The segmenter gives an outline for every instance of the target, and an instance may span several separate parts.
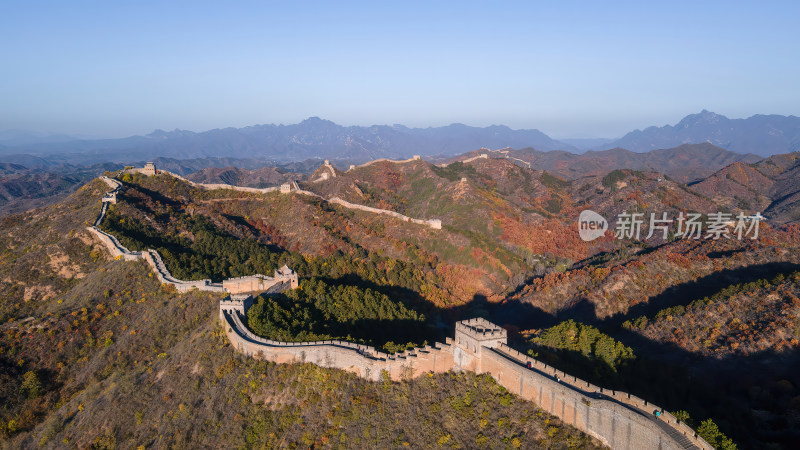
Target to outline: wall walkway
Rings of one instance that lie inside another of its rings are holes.
[[[105,194],[100,212],[94,224],[86,229],[104,245],[115,259],[134,260],[143,259],[149,264],[161,283],[166,285],[173,286],[179,293],[195,289],[212,292],[238,294],[244,292],[255,292],[262,288],[265,291],[276,285],[287,283],[292,287],[297,287],[297,274],[285,267],[275,271],[275,277],[260,275],[223,280],[223,283],[213,283],[208,279],[187,281],[178,279],[172,276],[158,253],[154,250],[150,249],[140,252],[132,252],[119,242],[117,238],[99,228],[106,213],[109,202],[104,200],[113,194],[116,200],[116,194],[122,189],[122,185],[119,181],[103,176],[101,180],[114,189]],[[224,285],[226,281],[231,282],[230,289],[225,289]],[[251,290],[247,290],[248,286],[256,288]]]
[[[244,324],[248,303],[241,300],[226,299],[220,302],[220,317],[227,335],[234,348],[249,356],[279,363],[309,362],[324,367],[346,370],[371,380],[379,380],[384,370],[392,380],[408,379],[427,373],[465,370],[489,374],[501,385],[511,392],[535,403],[545,410],[615,449],[713,449],[710,445],[697,435],[693,430],[659,407],[627,393],[604,389],[564,373],[507,346],[505,330],[483,319],[473,319],[456,323],[455,339],[389,356],[370,347],[341,341],[295,342],[274,341],[255,336]],[[661,417],[653,415],[659,410]]]
[[[290,183],[290,190],[284,191],[279,187],[264,188],[260,189],[247,187],[235,186],[227,184],[211,184],[197,183],[189,180],[181,176],[168,171],[159,170],[159,173],[164,173],[179,179],[199,188],[207,190],[224,189],[260,194],[275,192],[288,193],[292,192],[320,199],[327,202],[337,204],[349,209],[355,209],[372,213],[387,215],[394,217],[407,222],[423,225],[435,229],[441,229],[441,220],[437,219],[414,219],[393,211],[365,206],[351,203],[336,197],[328,199],[310,191],[300,189],[296,182]],[[133,173],[141,173],[141,169],[128,169]],[[331,173],[336,174],[329,162]],[[382,160],[376,160],[364,165],[368,165]],[[420,158],[416,157],[406,161],[412,161]]]
[[[338,197],[333,197],[328,200],[329,203],[337,204],[346,208],[359,210],[377,214],[388,215],[399,219],[408,222],[427,226],[434,229],[441,229],[442,224],[440,219],[415,219],[393,211],[354,204],[346,201]]]
[[[422,158],[418,155],[414,155],[413,157],[405,160],[393,160],[384,158],[380,159],[373,160],[363,164],[359,165],[354,165],[349,168],[348,172],[352,170],[360,168],[367,167],[374,164],[379,163],[385,162],[399,164],[407,163],[419,160]]]

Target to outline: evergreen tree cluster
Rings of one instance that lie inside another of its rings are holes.
[[[323,280],[313,278],[302,280],[298,289],[271,296],[260,296],[248,311],[248,327],[257,334],[270,339],[286,341],[309,341],[333,339],[341,339],[369,344],[378,344],[394,351],[397,347],[393,341],[406,342],[402,347],[415,346],[412,341],[423,337],[425,317],[402,304],[375,290],[352,285],[332,284]]]
[[[610,336],[601,332],[597,328],[570,320],[560,323],[544,331],[531,341],[536,345],[558,350],[562,350],[570,352],[577,352],[584,356],[601,362],[614,372],[618,371],[622,366],[635,359],[633,350]]]

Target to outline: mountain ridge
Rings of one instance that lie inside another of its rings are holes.
[[[285,162],[305,160],[314,157],[333,160],[349,160],[360,162],[382,158],[403,159],[417,154],[431,156],[452,156],[471,148],[535,148],[542,151],[559,150],[581,153],[586,149],[605,150],[619,147],[635,152],[640,152],[706,142],[736,153],[754,153],[763,157],[800,150],[800,118],[795,116],[755,115],[745,119],[731,119],[707,110],[684,117],[675,125],[655,126],[633,131],[618,139],[571,139],[557,140],[536,129],[512,129],[505,125],[478,127],[457,123],[437,127],[413,128],[398,124],[391,125],[345,126],[314,116],[295,124],[260,124],[240,128],[226,127],[199,132],[177,129],[170,131],[157,129],[148,134],[115,139],[73,139],[50,141],[46,138],[0,141],[0,161],[17,163],[22,155],[42,157],[58,161],[92,163],[110,161],[148,160],[159,156],[181,159],[216,157],[261,158]],[[589,141],[598,145],[591,148]]]
[[[575,150],[575,148],[555,140],[538,130],[513,130],[503,125],[495,125],[482,128],[459,124],[451,124],[443,127],[409,128],[401,125],[343,126],[318,117],[311,117],[297,124],[283,125],[256,125],[240,128],[220,128],[197,133],[178,129],[172,131],[156,130],[144,136],[132,136],[119,139],[81,140],[55,144],[45,143],[8,147],[2,150],[6,155],[19,154],[52,155],[58,157],[72,153],[115,161],[129,161],[133,159],[149,159],[159,156],[175,158],[190,158],[220,156],[223,150],[228,157],[256,157],[285,161],[294,161],[317,157],[327,159],[348,159],[364,161],[381,158],[407,158],[417,154],[456,154],[466,148],[492,147],[496,148],[532,146],[546,150],[559,148]]]
[[[740,153],[754,153],[765,156],[796,151],[800,148],[800,117],[791,116],[757,114],[744,119],[733,119],[704,109],[700,113],[687,115],[675,125],[653,126],[644,129],[631,131],[621,138],[600,148],[621,147],[638,152],[662,148],[674,147],[683,144],[707,142],[726,149]]]

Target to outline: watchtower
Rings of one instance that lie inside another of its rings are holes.
[[[252,306],[253,301],[253,297],[249,295],[234,294],[220,301],[220,318],[224,321],[223,313],[227,312],[231,314],[237,314],[242,317],[246,317],[246,313],[250,306]]]
[[[153,176],[157,174],[157,170],[154,162],[149,162],[145,163],[144,167],[141,172],[142,174],[150,176]]]
[[[286,264],[279,269],[274,271],[274,279],[278,281],[285,282],[289,282],[292,289],[296,289],[299,285],[298,277],[296,272],[290,269]]]
[[[482,354],[484,348],[496,348],[503,344],[507,344],[507,331],[499,326],[492,323],[482,318],[474,318],[456,323],[454,343],[454,368],[458,369],[475,371],[481,373],[481,366],[480,362]]]

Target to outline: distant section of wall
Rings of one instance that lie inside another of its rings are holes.
[[[394,355],[378,352],[374,348],[342,341],[292,342],[274,341],[255,336],[243,323],[249,303],[245,298],[223,300],[220,304],[220,318],[230,341],[237,350],[249,356],[280,363],[305,362],[349,371],[371,380],[379,380],[384,370],[392,380],[406,379],[428,373],[446,372],[452,370],[464,370],[490,374],[501,385],[516,395],[534,402],[547,411],[599,440],[614,449],[698,449],[709,450],[713,448],[688,427],[660,408],[626,393],[603,389],[564,373],[506,346],[507,332],[499,326],[479,318],[456,323],[455,339],[448,339],[447,343],[410,350]],[[659,410],[660,418],[653,415]]]
[[[184,181],[196,187],[207,190],[220,189],[228,189],[237,191],[261,194],[275,192],[285,193],[284,194],[293,192],[321,199],[351,209],[356,209],[372,213],[388,215],[407,222],[424,225],[436,229],[441,229],[442,224],[440,219],[414,219],[398,213],[397,212],[350,203],[337,197],[332,198],[327,200],[323,197],[310,191],[300,189],[296,182],[286,183],[279,187],[273,187],[260,189],[254,188],[236,186],[225,184],[206,184],[193,182],[183,177],[168,171],[161,170],[157,172],[169,175]],[[411,159],[403,161],[377,160],[365,164],[358,167],[363,167],[381,161],[386,161],[402,163],[421,159],[418,155]],[[330,176],[335,177],[335,170],[327,160],[324,165],[330,168]],[[328,172],[323,172],[323,177],[313,181],[318,182],[329,177]],[[128,169],[129,172],[136,173],[144,173],[143,169]]]
[[[344,207],[378,214],[388,215],[399,219],[408,222],[427,226],[436,229],[441,229],[442,225],[441,220],[437,219],[414,219],[396,212],[388,210],[376,208],[350,203],[338,197],[333,197],[328,200],[329,203],[337,204]]]
[[[323,165],[328,171],[321,173],[319,178],[312,180],[313,183],[317,183],[328,180],[328,179],[333,178],[337,176],[335,168],[330,164],[329,160],[325,160]]]
[[[351,165],[348,171],[353,170],[359,168],[367,167],[374,164],[383,162],[399,164],[411,162],[421,160],[421,155],[414,155],[413,157],[405,160],[392,160],[383,158],[370,161],[366,163],[359,165]]]
[[[243,192],[261,194],[275,192],[281,192],[281,187],[257,188],[238,186],[228,184],[210,183],[199,183],[191,181],[181,176],[171,172],[163,170],[159,171],[159,173],[166,174],[186,182],[195,187],[206,190],[225,189]]]
[[[509,155],[510,148],[506,148],[498,150],[494,150],[482,148],[481,151],[494,152],[492,153],[500,154],[502,158],[511,160],[515,164],[519,166],[523,166],[529,169],[533,168],[532,167],[531,163],[515,157]],[[475,159],[474,157],[470,160]],[[468,162],[467,160],[463,162]]]
[[[466,159],[460,162],[464,163],[468,163],[479,159],[488,159],[488,154],[485,153]]]

